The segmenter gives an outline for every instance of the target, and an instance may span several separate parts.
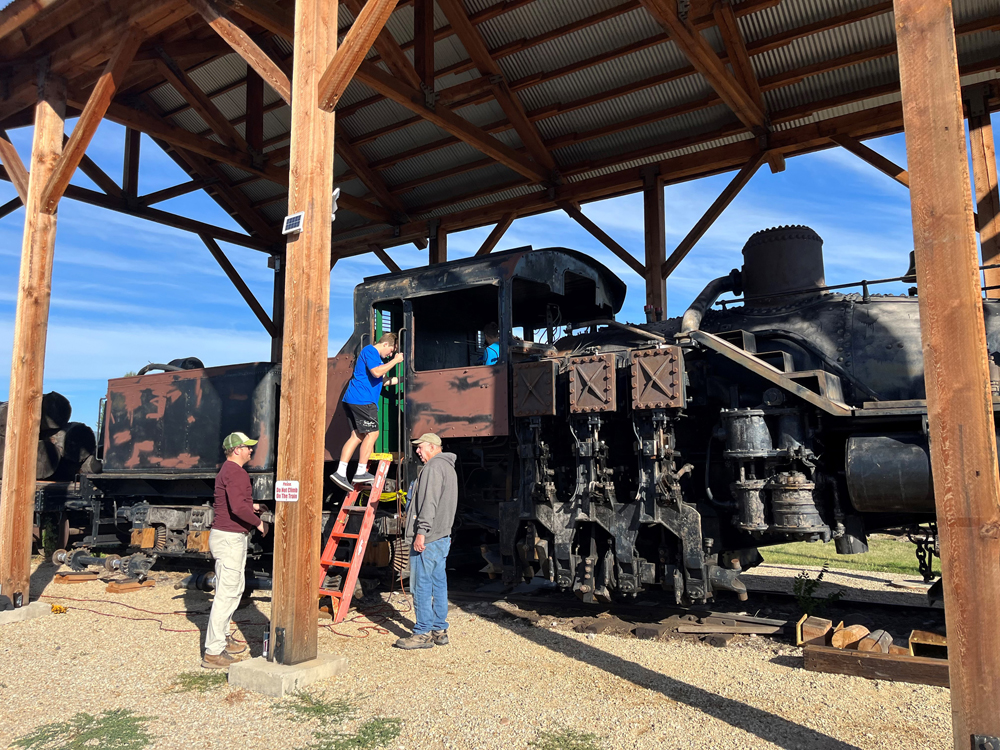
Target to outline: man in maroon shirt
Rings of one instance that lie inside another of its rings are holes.
[[[269,527],[256,515],[261,507],[253,502],[250,479],[243,466],[251,459],[252,447],[258,442],[239,432],[233,432],[222,441],[226,459],[216,477],[214,493],[214,520],[209,539],[210,550],[215,560],[215,591],[206,638],[202,668],[227,669],[236,659],[233,655],[245,650],[245,645],[237,642],[229,634],[231,618],[237,607],[245,587],[245,569],[249,534],[255,528],[265,536]]]

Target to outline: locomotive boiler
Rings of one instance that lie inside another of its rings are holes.
[[[359,350],[387,330],[399,333],[404,359],[399,390],[387,389],[379,405],[379,450],[396,453],[396,487],[405,488],[420,466],[409,449],[409,436],[435,431],[458,457],[460,498],[452,548],[476,550],[507,583],[540,576],[590,602],[635,596],[652,587],[672,590],[678,601],[703,602],[726,590],[745,598],[740,572],[761,562],[758,547],[794,540],[834,543],[841,554],[865,552],[867,533],[934,520],[916,289],[903,296],[832,292],[825,285],[821,238],[805,226],[758,231],[743,247],[744,266],[710,282],[680,318],[626,325],[615,320],[625,298],[625,284],[594,259],[566,248],[520,249],[366,279],[354,292],[354,334],[328,365],[326,462],[334,461],[349,427],[338,407]],[[248,469],[257,501],[272,500],[281,364],[258,363],[218,368],[182,369],[110,381],[103,427],[103,473],[81,477],[82,505],[93,509],[85,547],[121,545],[159,556],[206,559],[213,477],[222,459],[221,437],[237,429],[261,440]],[[398,507],[389,503],[378,513],[377,538],[395,541],[403,529]],[[497,364],[481,365],[485,330],[498,324],[503,344]],[[1000,352],[999,305],[984,301],[989,351]],[[327,516],[342,496],[330,482],[324,502]],[[724,292],[741,299],[721,310],[715,304]],[[258,539],[256,555],[268,554]]]

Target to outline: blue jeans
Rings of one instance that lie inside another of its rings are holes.
[[[410,590],[413,596],[416,620],[413,632],[415,635],[424,634],[432,630],[446,630],[448,626],[447,618],[448,608],[446,570],[445,566],[451,543],[450,537],[446,537],[427,544],[423,552],[418,553],[411,549],[410,558]]]

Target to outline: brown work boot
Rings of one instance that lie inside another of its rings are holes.
[[[224,652],[218,655],[212,655],[205,652],[201,665],[203,668],[212,669],[228,669],[231,665],[239,660],[224,651]]]
[[[237,640],[232,634],[226,636],[226,642],[225,653],[232,655],[238,655],[244,653],[248,647],[246,643]]]
[[[393,645],[398,648],[409,650],[415,649],[434,648],[434,642],[430,633],[414,634],[408,637],[398,639]]]
[[[449,639],[447,630],[432,630],[430,633],[433,643],[438,646],[444,646],[449,644]]]

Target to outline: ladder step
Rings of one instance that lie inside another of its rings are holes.
[[[342,539],[356,539],[360,538],[360,534],[343,533],[335,532],[331,532],[330,536],[335,538]]]
[[[367,511],[368,506],[360,506],[353,505],[349,506],[341,507],[341,511],[347,513],[356,513],[358,512],[363,513]]]
[[[333,598],[341,599],[344,592],[331,590],[321,588],[319,593],[322,595],[329,596]]]

